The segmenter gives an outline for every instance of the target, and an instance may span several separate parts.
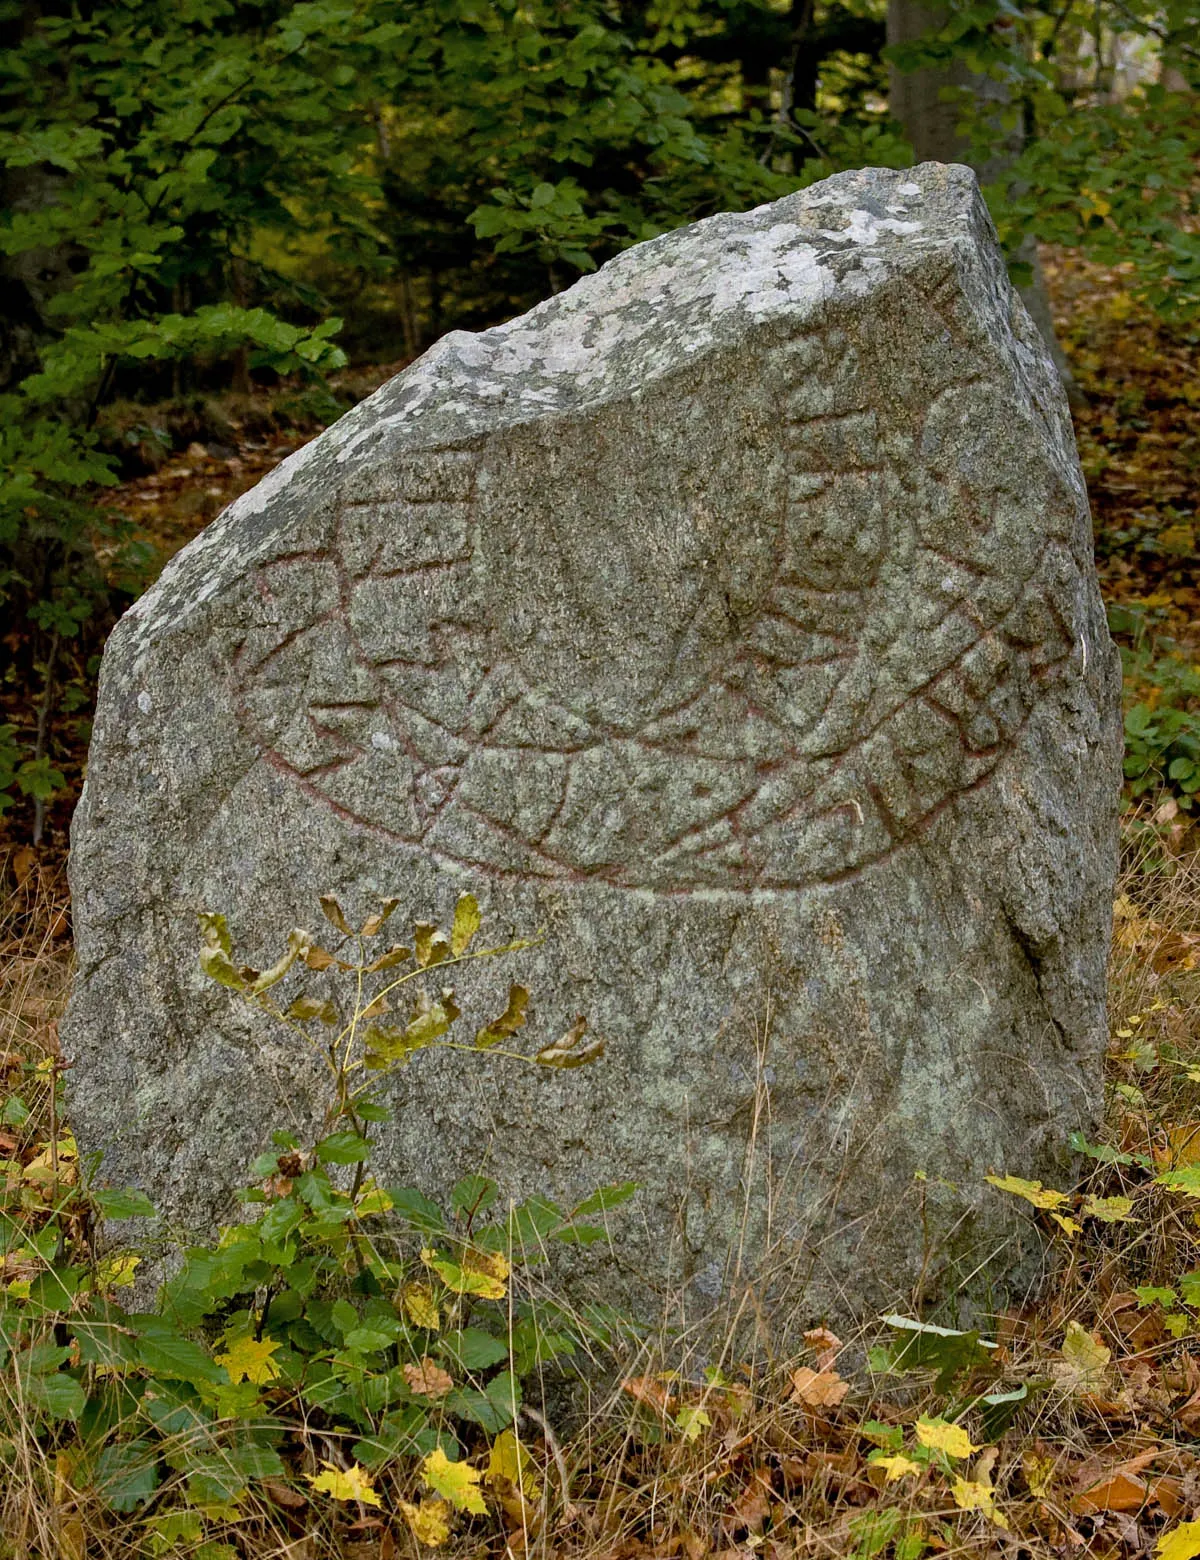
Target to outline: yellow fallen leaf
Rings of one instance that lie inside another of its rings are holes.
[[[263,1385],[278,1377],[280,1372],[272,1357],[281,1346],[278,1341],[267,1338],[257,1340],[249,1336],[242,1336],[230,1343],[225,1353],[215,1356],[216,1363],[224,1366],[232,1383],[236,1385],[244,1380],[256,1385]]]
[[[1155,1553],[1159,1560],[1193,1560],[1200,1555],[1200,1519],[1180,1524],[1161,1536],[1156,1544]]]
[[[1054,1458],[1029,1451],[1022,1456],[1022,1470],[1029,1489],[1034,1496],[1039,1498],[1045,1495],[1051,1486],[1056,1464]]]
[[[1133,1207],[1133,1200],[1124,1196],[1100,1197],[1088,1194],[1084,1200],[1081,1211],[1082,1217],[1086,1218],[1091,1217],[1106,1223],[1121,1222],[1129,1218]]]
[[[870,1466],[884,1469],[885,1481],[889,1483],[912,1474],[919,1474],[924,1471],[920,1464],[903,1454],[895,1454],[871,1459]]]
[[[705,1410],[694,1405],[685,1405],[680,1407],[675,1416],[675,1424],[688,1442],[698,1440],[705,1428],[711,1427],[712,1420]]]
[[[372,1485],[366,1470],[356,1463],[344,1470],[329,1462],[323,1462],[324,1473],[306,1476],[313,1490],[325,1493],[340,1501],[356,1501],[380,1508],[381,1502]]]
[[[1050,1212],[1050,1218],[1060,1226],[1069,1237],[1073,1238],[1082,1232],[1082,1225],[1069,1216],[1060,1214],[1056,1212]]]
[[[481,1474],[465,1462],[451,1462],[439,1446],[422,1463],[422,1476],[428,1486],[458,1510],[484,1515],[487,1509],[480,1487]]]
[[[985,1484],[956,1477],[951,1485],[951,1495],[959,1509],[966,1511],[978,1511],[998,1526],[1008,1529],[1009,1525],[1006,1519],[996,1508],[992,1489]]]
[[[452,1509],[448,1502],[438,1498],[427,1498],[416,1504],[401,1500],[399,1505],[414,1536],[423,1545],[433,1548],[440,1547],[450,1538]]]
[[[1069,1200],[1067,1193],[1044,1187],[1040,1181],[1026,1180],[1012,1175],[1000,1176],[989,1175],[984,1177],[986,1182],[999,1190],[1006,1192],[1024,1199],[1039,1209],[1051,1209],[1059,1207]]]
[[[949,1423],[939,1418],[933,1419],[922,1417],[915,1426],[917,1441],[927,1448],[941,1452],[953,1458],[965,1458],[980,1449],[971,1442],[967,1433],[960,1425]]]

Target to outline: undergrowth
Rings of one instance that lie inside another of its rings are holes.
[[[1200,858],[1171,855],[1150,814],[1132,842],[1115,909],[1107,1123],[1095,1142],[1073,1139],[1085,1175],[1075,1188],[1024,1180],[1019,1163],[994,1167],[989,1195],[1021,1198],[1045,1228],[1053,1274],[1039,1295],[995,1318],[990,1334],[953,1332],[898,1314],[843,1340],[818,1327],[795,1359],[743,1359],[647,1324],[556,1302],[537,1272],[555,1244],[593,1242],[598,1263],[630,1187],[605,1188],[572,1210],[536,1198],[506,1206],[492,1181],[468,1176],[442,1208],[418,1189],[381,1187],[371,1178],[374,1078],[430,1044],[511,1052],[511,1065],[560,1065],[589,1057],[583,1026],[535,1051],[518,1045],[528,993],[514,983],[507,1006],[459,1043],[449,969],[459,959],[520,953],[474,949],[478,913],[467,895],[447,932],[419,925],[408,949],[380,945],[389,904],[356,933],[331,901],[325,911],[341,940],[327,949],[301,936],[267,972],[239,966],[218,915],[203,920],[203,963],[234,1000],[269,1006],[286,977],[308,971],[354,991],[347,1010],[318,987],[273,1008],[328,1060],[331,1109],[311,1144],[281,1135],[250,1171],[241,1219],[211,1245],[192,1247],[149,1311],[137,1261],[154,1250],[145,1237],[114,1244],[108,1231],[151,1213],[141,1194],[92,1188],[61,1110],[62,1061],[54,1032],[69,970],[57,886],[33,868],[5,903],[0,941],[0,1556],[379,1558],[430,1551],[606,1557],[852,1556],[852,1560],[919,1560],[928,1555],[1096,1555],[1188,1560],[1200,1550]]]

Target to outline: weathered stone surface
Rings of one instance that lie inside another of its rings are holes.
[[[477,891],[494,932],[548,927],[546,947],[522,957],[548,1039],[582,1010],[611,1044],[600,1066],[564,1075],[426,1054],[400,1075],[384,1177],[434,1187],[485,1168],[513,1191],[574,1197],[609,1179],[643,1183],[635,1213],[619,1218],[609,1291],[681,1283],[694,1306],[729,1292],[735,1250],[747,1274],[768,1264],[801,1319],[886,1301],[922,1276],[927,1295],[972,1271],[1008,1229],[984,1172],[1062,1175],[1068,1133],[1097,1109],[1120,745],[1116,662],[1096,589],[1087,503],[1059,381],[1006,277],[985,210],[965,168],[846,174],[746,216],[722,216],[642,245],[519,320],[477,336],[455,332],[227,510],[120,622],[105,657],[87,789],[74,823],[72,872],[80,967],[66,1032],[77,1131],[114,1181],[141,1183],[179,1227],[205,1226],[273,1125],[306,1118],[315,1082],[305,1059],[196,969],[196,910],[226,910],[241,950],[266,958],[331,888],[355,915],[395,892],[413,915],[445,917],[463,886]],[[913,1174],[922,1171],[933,1250],[924,1249]]]

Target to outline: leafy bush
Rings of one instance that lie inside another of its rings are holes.
[[[96,1222],[154,1217],[143,1193],[87,1188],[72,1137],[54,1126],[59,1067],[48,1062],[28,1075],[51,1114],[49,1143],[34,1159],[12,1159],[0,1210],[0,1257],[7,1286],[0,1296],[0,1456],[14,1476],[33,1443],[55,1452],[57,1476],[115,1515],[144,1513],[140,1532],[154,1555],[185,1539],[212,1560],[235,1553],[220,1540],[260,1502],[379,1504],[380,1480],[418,1497],[398,1503],[422,1542],[443,1542],[459,1515],[538,1498],[538,1477],[514,1427],[523,1408],[522,1379],[610,1340],[620,1320],[601,1306],[585,1312],[524,1299],[513,1278],[542,1262],[555,1245],[584,1245],[606,1238],[595,1218],[630,1198],[633,1185],[606,1187],[568,1211],[543,1196],[502,1207],[496,1182],[478,1174],[461,1179],[443,1208],[414,1187],[382,1188],[369,1173],[372,1128],[389,1114],[374,1097],[381,1078],[429,1045],[506,1053],[527,1064],[562,1067],[595,1060],[603,1046],[582,1041],[582,1020],[567,1036],[528,1055],[512,1047],[525,1022],[528,989],[513,984],[505,1010],[462,1045],[445,1037],[460,1014],[449,986],[432,993],[422,979],[465,961],[509,955],[529,942],[472,951],[481,920],[474,898],[462,896],[449,933],[418,922],[410,948],[369,949],[396,908],[390,900],[354,934],[334,899],[321,903],[345,941],[334,952],[295,932],[283,957],[266,972],[236,965],[221,916],[202,915],[201,965],[212,978],[279,1018],[329,1060],[331,1091],[324,1131],[308,1146],[279,1131],[240,1196],[248,1214],[211,1244],[190,1246],[152,1311],[126,1309],[116,1296],[137,1281],[137,1250],[99,1252],[89,1233]],[[343,1022],[332,998],[296,995],[286,1008],[273,1004],[275,988],[296,968],[344,976],[349,1008]],[[4,1120],[17,1131],[33,1131],[38,1102],[14,1093]],[[380,1022],[404,986],[414,995],[403,1026]]]

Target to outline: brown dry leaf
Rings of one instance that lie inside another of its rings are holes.
[[[803,1335],[803,1340],[806,1346],[816,1357],[818,1370],[823,1371],[830,1369],[842,1347],[841,1340],[831,1331],[823,1326],[806,1331]]]
[[[1192,1436],[1200,1435],[1200,1391],[1194,1393],[1187,1401],[1174,1411],[1174,1418],[1187,1435]]]
[[[16,850],[11,857],[11,866],[17,887],[22,887],[29,877],[37,863],[37,853],[31,846],[25,845]]]
[[[788,1401],[801,1403],[813,1407],[835,1407],[843,1401],[849,1390],[849,1383],[843,1380],[836,1371],[826,1369],[815,1371],[808,1367],[801,1367],[792,1373],[791,1380],[793,1389]]]
[[[454,1383],[451,1375],[439,1366],[428,1356],[424,1356],[419,1364],[408,1363],[403,1366],[403,1373],[410,1388],[414,1395],[433,1399],[443,1397],[453,1389]]]
[[[1128,1512],[1139,1511],[1151,1497],[1146,1483],[1142,1478],[1118,1470],[1109,1477],[1073,1498],[1069,1508],[1074,1515],[1082,1515],[1095,1512]]]
[[[657,1378],[650,1376],[638,1376],[624,1379],[621,1384],[622,1389],[636,1401],[658,1413],[664,1415],[668,1413],[673,1400],[666,1387]]]
[[[301,1510],[309,1504],[307,1497],[303,1494],[280,1481],[265,1479],[259,1486],[275,1504],[289,1510]]]
[[[748,1482],[733,1504],[732,1511],[737,1526],[743,1526],[751,1533],[760,1533],[771,1508],[771,1471],[767,1466],[756,1467]]]

